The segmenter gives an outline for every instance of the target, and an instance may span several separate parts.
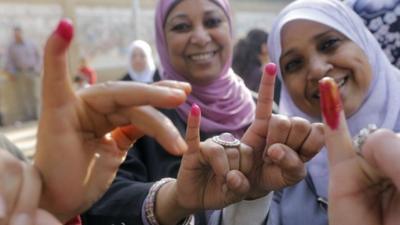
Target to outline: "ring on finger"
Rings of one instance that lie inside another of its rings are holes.
[[[353,138],[353,145],[355,148],[358,154],[361,154],[363,144],[364,144],[368,136],[369,135],[376,131],[378,129],[376,125],[374,124],[368,124],[367,128],[365,128],[361,129],[357,135]]]
[[[235,138],[231,133],[226,132],[219,135],[212,137],[212,141],[218,144],[223,146],[225,148],[232,148],[239,147],[241,143],[240,140]]]

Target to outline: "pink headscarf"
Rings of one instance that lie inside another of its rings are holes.
[[[192,92],[187,101],[178,108],[178,112],[181,118],[186,121],[189,112],[193,103],[198,104],[202,111],[201,130],[205,132],[215,133],[229,131],[239,138],[254,119],[255,105],[250,92],[241,79],[236,76],[231,68],[231,56],[225,64],[217,79],[207,85],[196,85],[192,84]],[[163,71],[161,74],[162,79],[166,79],[182,81],[187,81],[183,75],[177,73],[170,62],[164,32],[164,25],[169,12],[182,1],[176,0],[159,0],[156,10],[156,43]],[[228,19],[231,30],[232,30],[231,24],[230,7],[228,0],[209,0],[223,9]]]

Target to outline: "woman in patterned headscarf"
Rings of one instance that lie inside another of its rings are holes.
[[[278,74],[283,83],[280,104],[280,112],[292,116],[299,116],[312,121],[321,121],[320,102],[320,95],[318,89],[318,81],[325,77],[331,77],[337,82],[350,134],[354,135],[370,123],[376,124],[380,128],[386,128],[396,132],[400,131],[400,89],[399,71],[390,63],[374,37],[367,29],[360,18],[349,8],[339,1],[335,0],[300,0],[292,3],[281,12],[275,22],[268,42],[271,61],[280,65]],[[328,184],[329,176],[327,152],[324,148],[308,165],[308,175],[303,181],[293,187],[286,188],[275,194],[270,213],[269,224],[292,225],[307,224],[320,225],[328,223],[327,214],[328,202]]]

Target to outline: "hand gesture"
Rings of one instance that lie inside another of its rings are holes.
[[[325,136],[328,152],[330,176],[329,191],[329,224],[334,225],[351,225],[355,224],[372,225],[385,225],[398,224],[400,220],[400,181],[399,177],[400,171],[400,137],[391,131],[385,130],[379,130],[367,136],[359,151],[353,144],[349,133],[340,100],[339,91],[333,79],[329,78],[325,78],[320,81],[321,105],[325,124]]]
[[[190,90],[190,84],[178,82],[163,82],[157,85],[149,85],[132,82],[110,82],[103,84],[99,84],[75,93],[70,82],[70,76],[67,70],[67,50],[73,36],[73,26],[68,20],[62,20],[57,29],[50,37],[45,45],[43,84],[42,95],[43,99],[42,112],[39,124],[37,150],[34,161],[41,174],[43,181],[43,193],[41,199],[41,207],[48,210],[64,222],[86,209],[104,193],[113,180],[119,166],[124,159],[127,150],[134,141],[144,134],[154,137],[162,144],[165,149],[176,155],[182,154],[188,147],[171,121],[151,106],[166,108],[175,107],[184,102]]]
[[[238,151],[233,149],[232,154],[222,146],[209,139],[204,142],[200,142],[200,125],[201,113],[200,109],[197,105],[193,105],[188,119],[187,128],[186,139],[188,146],[188,151],[183,155],[179,171],[176,182],[172,182],[165,185],[160,189],[157,199],[156,213],[158,221],[162,224],[176,224],[185,217],[200,210],[207,209],[218,209],[243,199],[249,188],[249,183],[242,173],[238,171],[235,165],[238,165],[239,155],[233,156]]]
[[[249,180],[251,185],[251,190],[248,194],[247,198],[251,199],[261,197],[267,194],[271,191],[295,184],[306,176],[305,163],[316,154],[317,154],[323,145],[323,137],[322,124],[311,124],[307,121],[303,119],[294,117],[290,118],[280,115],[273,115],[272,110],[276,69],[276,65],[271,63],[266,66],[264,74],[261,81],[256,111],[256,118],[244,135],[242,139],[242,148],[241,152],[252,152],[252,154],[245,154],[241,159],[242,164],[240,168],[246,168],[251,167],[248,173],[244,173]]]

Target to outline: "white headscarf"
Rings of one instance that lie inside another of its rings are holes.
[[[281,31],[284,25],[291,21],[300,19],[314,21],[332,27],[346,36],[360,47],[366,54],[372,69],[372,80],[368,91],[360,107],[347,121],[350,132],[353,136],[362,128],[366,127],[368,124],[373,123],[380,127],[389,129],[400,132],[400,82],[398,78],[400,74],[399,70],[390,63],[374,36],[369,32],[358,15],[338,0],[298,0],[288,5],[278,16],[274,24],[268,40],[268,45],[271,61],[279,65],[281,53]],[[327,190],[329,171],[328,171],[326,151],[322,150],[309,164],[309,173],[319,196],[327,197]],[[283,82],[281,91],[280,108],[280,112],[292,116],[299,116],[315,122],[322,120],[319,118],[314,118],[301,111],[293,102]],[[279,78],[283,79],[279,67],[278,67]]]
[[[132,80],[145,83],[149,83],[153,82],[153,78],[155,70],[155,66],[154,61],[152,55],[152,51],[150,45],[144,41],[140,40],[136,40],[131,43],[128,50],[128,73]],[[131,62],[132,60],[132,56],[135,50],[136,50],[139,49],[143,51],[146,59],[146,66],[144,70],[142,71],[135,71],[133,67]]]
[[[346,36],[360,47],[366,54],[371,65],[373,77],[367,94],[359,110],[347,119],[350,130],[353,135],[369,123],[374,123],[379,127],[400,131],[400,83],[398,78],[400,74],[399,70],[390,63],[374,36],[367,29],[360,18],[349,8],[339,1],[335,0],[299,0],[294,2],[287,7],[280,13],[275,22],[268,41],[269,53],[272,62],[279,64],[279,59],[281,55],[281,38],[280,33],[284,25],[293,20],[302,19],[313,21],[332,27]],[[321,118],[313,118],[301,111],[293,102],[284,84],[281,93],[280,108],[281,112],[293,116],[300,116],[308,119],[312,121],[317,121]],[[281,77],[280,68],[278,67],[280,79]]]

